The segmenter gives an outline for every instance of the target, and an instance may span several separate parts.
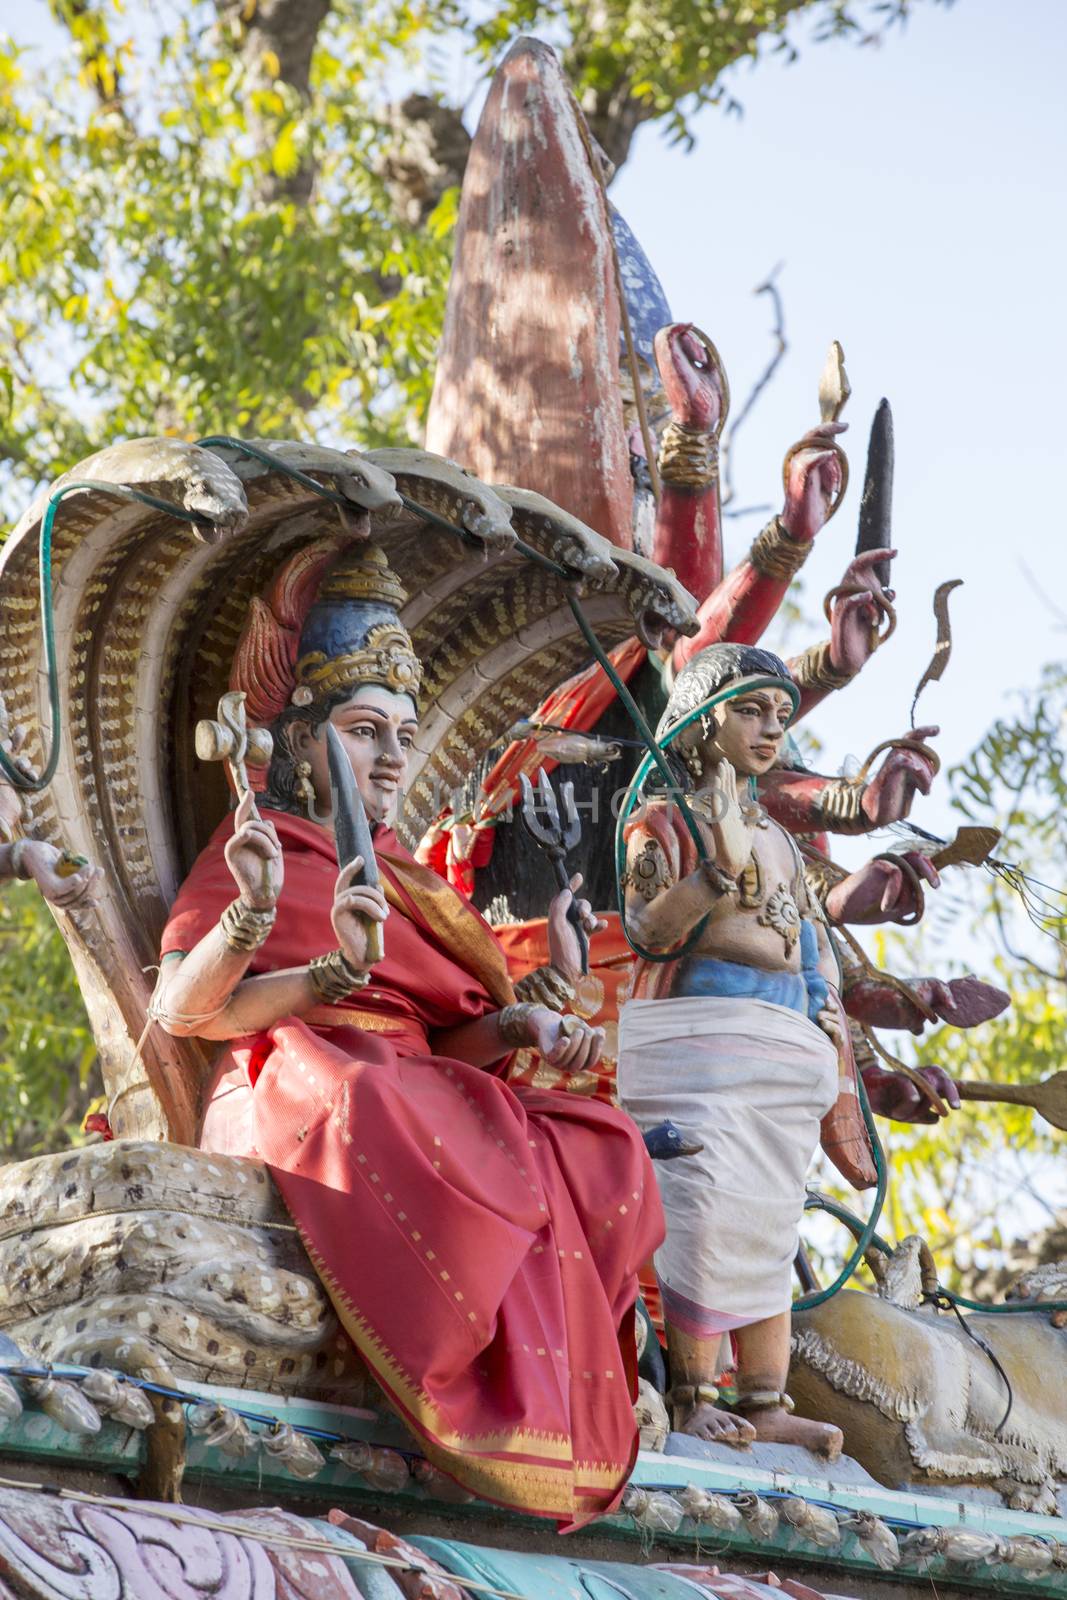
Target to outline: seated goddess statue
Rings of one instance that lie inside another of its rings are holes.
[[[392,828],[418,727],[419,662],[396,612],[406,597],[378,547],[363,543],[327,569],[305,618],[292,671],[279,652],[238,650],[235,687],[257,661],[285,677],[261,816],[248,793],[216,831],[184,882],[165,929],[155,1013],[170,1033],[226,1042],[207,1095],[201,1147],[267,1162],[342,1324],[426,1458],[485,1499],[574,1526],[616,1505],[636,1454],[634,1312],[637,1268],[662,1237],[662,1210],[640,1135],[622,1112],[584,1098],[507,1084],[504,1071],[515,1048],[530,1044],[558,1067],[582,1072],[596,1061],[601,1036],[578,1019],[515,1000],[501,948],[489,926],[460,894],[407,854]],[[381,888],[364,883],[360,856],[337,872],[326,725],[341,737],[372,829]],[[560,970],[578,970],[577,941],[565,915],[568,892],[552,910],[553,960]],[[385,949],[374,961],[367,941],[376,924]]]

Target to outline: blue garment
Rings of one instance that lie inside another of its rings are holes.
[[[799,974],[767,972],[760,968],[704,956],[692,956],[683,961],[673,992],[676,996],[756,998],[794,1010],[814,1021],[828,1002],[828,983],[817,968],[818,946],[814,923],[805,919],[801,924],[800,947],[802,968]]]

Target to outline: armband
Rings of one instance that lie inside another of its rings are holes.
[[[757,536],[750,548],[749,559],[752,565],[761,575],[782,582],[789,582],[804,564],[813,548],[814,540],[798,541],[789,536],[780,515],[774,517]]]

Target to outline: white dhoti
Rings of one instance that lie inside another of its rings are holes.
[[[758,999],[701,996],[629,1001],[621,1011],[617,1081],[622,1104],[643,1132],[668,1119],[704,1142],[698,1155],[654,1162],[667,1221],[666,1241],[654,1258],[668,1320],[693,1336],[706,1338],[784,1312],[789,1306],[808,1167],[818,1145],[821,1120],[834,1103],[838,1092],[837,1048],[818,1026],[797,1011]]]

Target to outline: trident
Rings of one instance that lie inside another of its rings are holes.
[[[269,731],[261,728],[248,729],[245,711],[245,694],[242,690],[224,693],[218,703],[217,720],[205,719],[198,721],[195,732],[195,750],[199,759],[208,762],[225,760],[230,770],[239,800],[251,794],[246,763],[259,767],[267,767],[272,759],[273,745]],[[252,817],[261,821],[253,795],[252,800]]]
[[[562,821],[554,789],[542,766],[538,772],[538,797],[535,801],[534,789],[525,773],[520,774],[522,798],[521,818],[527,832],[551,862],[558,888],[563,891],[569,888],[569,877],[565,862],[566,855],[578,845],[581,835],[581,825],[574,799],[573,782],[567,781],[561,785]],[[577,906],[573,899],[566,915],[576,930],[583,974],[588,973],[588,943]]]
[[[196,757],[205,762],[227,761],[239,802],[247,796],[251,799],[251,817],[258,822],[261,818],[248,779],[247,764],[259,767],[269,766],[273,751],[273,742],[268,730],[260,728],[249,730],[245,712],[245,692],[232,690],[222,695],[218,703],[217,720],[205,719],[198,721],[195,732]]]

